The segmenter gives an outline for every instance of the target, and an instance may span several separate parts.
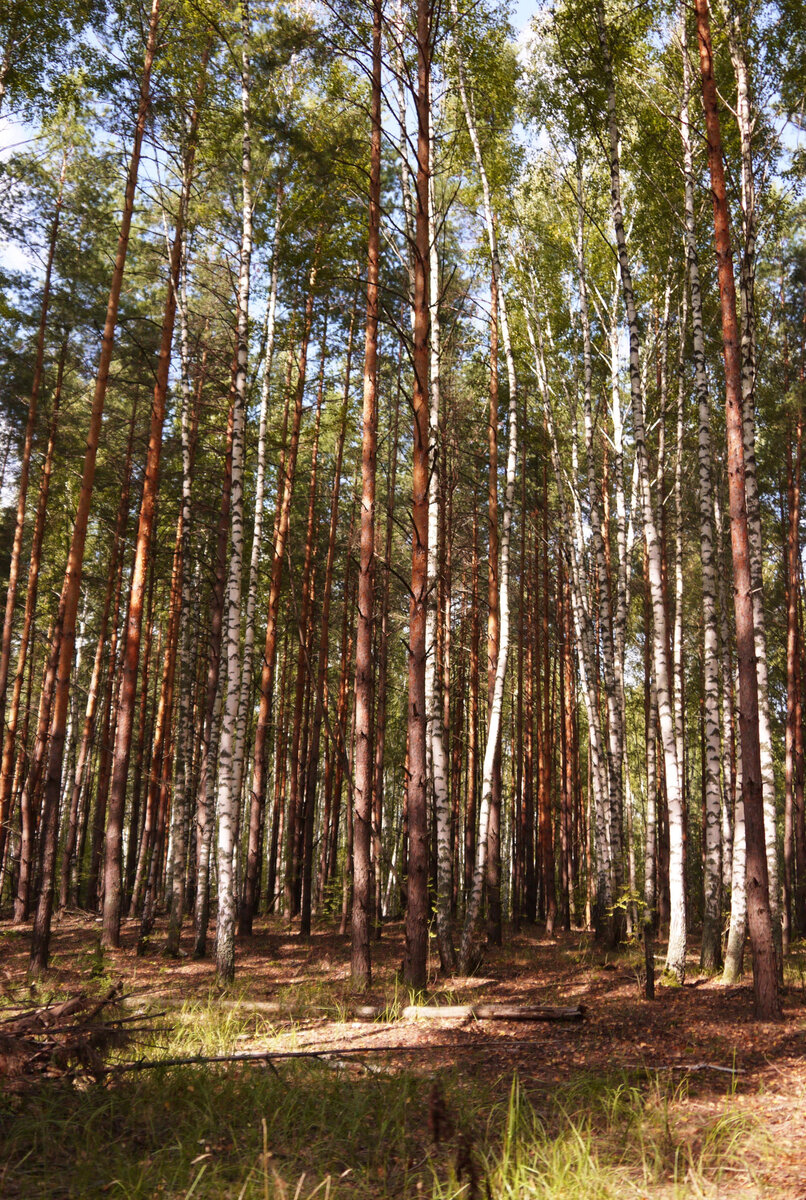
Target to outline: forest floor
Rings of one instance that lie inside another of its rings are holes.
[[[685,987],[657,985],[654,1002],[644,1000],[638,947],[607,953],[582,931],[548,939],[535,927],[505,934],[505,947],[488,949],[479,976],[463,979],[440,978],[435,951],[427,992],[416,997],[400,983],[404,928],[389,924],[373,947],[373,988],[358,997],[349,986],[349,944],[324,923],[304,942],[280,921],[258,922],[253,938],[238,942],[235,985],[223,995],[216,989],[212,961],[168,960],[160,952],[164,932],[158,924],[150,955],[135,956],[136,925],[126,923],[121,951],[101,952],[95,919],[72,911],[54,922],[52,970],[36,987],[25,980],[30,928],[0,923],[1,1017],[82,991],[100,995],[121,980],[132,1015],[149,1014],[152,1029],[112,1055],[111,1062],[276,1053],[306,1056],[231,1063],[200,1063],[113,1072],[98,1080],[55,1069],[51,1077],[14,1080],[0,1096],[0,1197],[271,1197],[304,1200],[314,1197],[571,1198],[755,1197],[806,1200],[806,946],[796,947],[787,964],[783,1023],[754,1022],[750,981],[730,990],[698,974],[693,946]],[[411,1002],[440,1006],[477,1003],[585,1005],[579,1022],[537,1023],[450,1017],[422,1021],[402,1014]],[[355,1019],[360,1005],[376,1006],[375,1020]]]

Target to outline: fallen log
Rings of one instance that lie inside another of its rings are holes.
[[[518,1005],[495,1003],[489,1004],[446,1005],[410,1005],[399,1011],[399,1018],[415,1020],[500,1020],[530,1022],[554,1021],[571,1022],[582,1020],[585,1014],[585,1005],[574,1006]],[[274,1001],[232,1000],[222,998],[213,1001],[211,1005],[226,1010],[269,1015],[284,1014],[293,1010],[293,1005]],[[382,1019],[389,1021],[392,1010],[387,1006],[359,1005],[347,1011],[346,1015],[353,1019],[371,1021]],[[157,1001],[165,1009],[183,1008],[187,1000],[174,1000],[160,996]],[[123,1003],[130,1007],[141,1006],[149,997],[132,995],[124,998]],[[310,1012],[328,1012],[327,1006],[310,1006]]]
[[[405,1019],[424,1020],[455,1019],[486,1020],[499,1020],[533,1022],[550,1021],[577,1021],[582,1019],[585,1011],[584,1006],[580,1005],[571,1007],[510,1005],[502,1004],[489,1004],[438,1006],[417,1005],[404,1007],[401,1014]]]

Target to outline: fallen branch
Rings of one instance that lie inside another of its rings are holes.
[[[180,1066],[271,1062],[275,1060],[321,1059],[379,1053],[396,1054],[420,1054],[431,1053],[436,1050],[449,1050],[453,1052],[532,1047],[541,1044],[533,1039],[517,1039],[500,1038],[468,1042],[429,1043],[421,1045],[366,1046],[360,1047],[336,1047],[289,1051],[236,1052],[220,1055],[195,1055],[154,1060],[141,1059],[104,1068],[104,1075]]]
[[[683,1063],[673,1064],[668,1068],[673,1070],[678,1069],[690,1072],[705,1070],[711,1070],[729,1074],[746,1073],[744,1068],[734,1066],[728,1067],[717,1064],[704,1062],[689,1064]]]
[[[155,1031],[151,1021],[139,1014],[122,1018],[115,1013],[121,998],[120,988],[117,984],[101,999],[91,998],[81,993],[64,1002],[19,1012],[0,1021],[0,1075],[6,1087],[17,1088],[24,1086],[25,1078],[35,1074],[64,1075],[78,1063],[87,1074],[97,1077],[103,1073],[103,1057],[112,1047],[126,1044],[138,1033]]]

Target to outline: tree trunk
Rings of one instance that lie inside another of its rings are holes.
[[[180,629],[179,702],[177,744],[178,748],[171,813],[172,877],[166,956],[178,957],[186,899],[186,886],[189,874],[188,842],[190,832],[190,816],[194,786],[192,772],[194,699],[198,697],[196,636],[192,600],[199,589],[199,566],[195,570],[196,580],[191,578],[192,479],[194,468],[200,406],[206,371],[206,348],[203,354],[201,370],[195,395],[191,386],[188,337],[187,284],[188,267],[187,239],[185,235],[181,263],[181,288],[177,291],[180,325],[182,404],[180,428],[182,459],[181,540],[182,565]],[[187,206],[187,181],[190,175],[185,164],[183,198]],[[135,821],[133,797],[131,822]]]
[[[397,383],[392,432],[389,448],[384,554],[380,604],[380,624],[377,654],[378,671],[377,682],[375,753],[373,800],[373,825],[375,872],[375,902],[374,921],[376,939],[381,937],[383,908],[380,865],[382,828],[384,808],[385,764],[385,737],[386,733],[390,586],[394,525],[397,464],[399,449],[399,422],[402,374],[403,342],[399,346]]]
[[[362,436],[362,489],[360,531],[360,557],[358,587],[358,624],[356,638],[356,694],[354,784],[354,833],[353,838],[354,872],[351,929],[351,977],[353,986],[366,989],[371,986],[370,923],[372,903],[370,850],[371,844],[373,768],[374,764],[372,728],[374,679],[373,648],[375,590],[375,505],[376,483],[379,287],[381,156],[381,66],[382,0],[373,0],[369,214],[366,326],[363,387]]]
[[[183,171],[183,183],[169,263],[169,271],[155,384],[151,412],[147,454],[129,596],[123,668],[117,702],[114,752],[104,856],[104,895],[101,943],[104,948],[117,948],[120,943],[120,922],[123,902],[122,839],[132,737],[137,694],[144,603],[158,492],[162,445],[184,237],[183,230],[193,166],[198,118],[198,95],[192,118]],[[207,62],[202,64],[202,85]]]
[[[785,558],[786,575],[787,637],[787,710],[785,744],[785,771],[786,789],[784,843],[784,951],[787,951],[794,929],[803,932],[803,856],[797,853],[798,838],[803,838],[803,785],[802,734],[798,737],[802,716],[800,681],[801,643],[798,606],[799,592],[799,561],[800,493],[803,434],[803,399],[798,404],[793,464],[792,423],[788,418],[787,473],[787,512]],[[785,351],[785,369],[784,392],[789,392],[788,357]],[[798,868],[796,886],[796,864]]]
[[[263,538],[263,517],[265,486],[266,442],[271,371],[274,351],[276,307],[279,269],[278,243],[282,209],[282,189],[278,183],[272,243],[272,268],[269,299],[265,323],[265,336],[266,348],[259,418],[253,532],[243,642],[243,665],[241,673],[233,767],[233,792],[239,805],[245,764],[246,738],[254,659],[255,616]]]
[[[759,724],[764,824],[772,928],[778,962],[779,986],[783,985],[782,937],[777,846],[776,794],[772,743],[763,576],[763,548],[755,447],[756,333],[755,296],[756,246],[758,222],[752,150],[753,115],[751,109],[751,87],[748,61],[738,13],[733,9],[727,16],[726,24],[731,57],[737,84],[736,118],[740,137],[741,169],[740,203],[743,235],[740,266],[741,324],[741,389],[745,484],[752,593],[756,666],[758,678]]]
[[[509,648],[509,562],[511,526],[517,466],[517,387],[509,328],[506,299],[503,285],[488,182],[472,112],[472,102],[464,83],[464,75],[460,58],[459,80],[464,114],[482,184],[485,218],[493,275],[497,289],[509,387],[508,408],[508,443],[505,488],[501,530],[498,603],[499,631],[496,667],[490,705],[480,803],[478,847],[473,885],[468,903],[459,956],[460,970],[466,975],[469,969],[481,899],[482,885],[488,847],[488,832],[490,812],[494,804],[494,784],[497,758],[500,754],[500,737],[504,690]],[[452,0],[452,10],[456,19],[456,2]]]
[[[249,811],[247,862],[239,921],[239,935],[250,934],[256,904],[259,855],[259,837],[267,789],[268,741],[273,694],[277,643],[277,630],[284,558],[289,528],[301,424],[308,346],[313,319],[314,296],[321,236],[321,228],[317,234],[313,263],[310,270],[302,339],[300,349],[297,381],[295,385],[291,435],[287,456],[281,463],[268,607],[266,633],[261,676],[259,709],[255,733],[253,770]]]
[[[408,856],[406,937],[403,978],[410,987],[421,988],[426,984],[428,932],[428,798],[425,677],[426,665],[426,621],[428,578],[429,396],[428,389],[429,353],[429,142],[432,15],[429,0],[417,0],[416,11],[417,81],[415,99],[417,122],[416,224],[414,243],[413,447],[412,452],[412,568],[408,654],[408,775],[407,798],[408,824]]]
[[[710,411],[704,345],[702,302],[696,241],[693,181],[693,156],[689,125],[690,71],[686,34],[686,22],[684,18],[681,27],[684,91],[681,113],[681,128],[684,156],[686,246],[689,291],[691,298],[695,380],[698,403],[698,467],[703,618],[703,676],[705,739],[705,823],[704,900],[701,969],[712,974],[721,967],[722,833],[721,827],[718,633],[717,625]]]
[[[322,722],[325,717],[327,701],[327,673],[329,650],[330,613],[332,598],[332,588],[342,471],[343,453],[346,434],[355,319],[355,307],[351,315],[348,337],[342,410],[331,496],[329,531],[322,604],[315,699],[305,792],[306,811],[315,804],[316,788],[318,776]],[[325,797],[317,888],[317,909],[321,906],[323,888],[327,878],[328,848],[328,834],[330,813],[328,801],[330,793],[327,785],[333,781],[328,777],[325,782]]]
[[[153,927],[161,874],[174,748],[173,720],[175,685],[175,672],[178,647],[182,597],[182,549],[183,515],[180,507],[176,528],[166,626],[164,664],[156,720],[148,804],[152,817],[152,825],[147,838],[145,829],[141,852],[145,887],[137,954],[145,953]]]
[[[214,796],[221,697],[221,644],[226,573],[226,554],[230,521],[232,466],[233,409],[230,403],[228,410],[224,475],[216,541],[214,583],[210,606],[210,620],[204,708],[204,720],[196,808],[196,839],[197,851],[196,894],[194,912],[194,959],[205,958],[209,915],[209,875],[214,816]]]
[[[464,899],[466,903],[471,893],[476,855],[477,800],[480,680],[479,675],[480,624],[479,617],[479,590],[478,513],[474,490],[472,527],[471,598],[471,616],[467,768],[467,796],[465,810],[464,867]]]
[[[243,507],[250,272],[252,247],[251,148],[250,110],[250,28],[247,2],[241,1],[242,46],[241,75],[242,139],[241,183],[242,187],[242,230],[237,309],[237,359],[233,403],[232,477],[230,510],[231,526],[231,549],[227,595],[226,649],[227,683],[218,751],[219,778],[217,800],[218,830],[218,903],[216,927],[216,976],[220,987],[232,983],[235,971],[235,898],[234,857],[240,795],[236,790],[235,749],[241,677],[241,629],[243,538]]]
[[[150,105],[150,76],[156,48],[160,0],[152,0],[137,116],[124,200],[121,226],[103,334],[102,347],[94,391],[80,493],[66,571],[59,603],[59,623],[62,628],[57,680],[52,714],[42,827],[43,855],[43,879],[34,926],[29,970],[34,975],[45,972],[48,962],[58,830],[58,811],[71,672],[75,643],[75,627],[89,514],[103,412],[113,351],[118,309],[128,246],[143,136]]]
[[[0,863],[4,862],[7,833],[10,822],[10,811],[13,792],[14,767],[21,698],[27,659],[33,631],[48,499],[67,350],[66,337],[61,351],[52,405],[48,441],[40,483],[38,502],[31,545],[24,617],[20,636],[11,702],[7,712],[0,779]]]
[[[11,555],[4,621],[0,646],[0,713],[5,714],[14,618],[22,548],[32,447],[36,427],[38,400],[44,372],[45,344],[53,265],[56,247],[69,154],[66,149],[63,154],[56,202],[49,239],[32,385],[20,464],[20,473],[15,527]],[[60,388],[66,345],[65,341],[60,361],[58,393]],[[0,812],[4,819],[5,807],[4,803]],[[24,669],[24,653],[21,661]],[[0,828],[5,829],[4,820]]]
[[[487,724],[489,729],[494,690],[500,638],[499,586],[498,463],[499,378],[498,371],[498,290],[496,277],[493,271],[491,283],[490,356],[490,377],[488,429],[488,617],[487,630]],[[501,862],[500,847],[501,799],[501,749],[499,741],[493,761],[489,813],[487,822],[485,879],[487,904],[487,935],[490,945],[500,945],[502,941],[500,887]]]
[[[135,400],[132,410],[122,492],[118,510],[108,571],[106,591],[102,611],[101,624],[88,694],[82,739],[72,784],[67,837],[61,862],[59,904],[61,908],[68,904],[69,884],[78,837],[79,806],[88,759],[92,749],[96,712],[101,689],[101,675],[105,652],[109,656],[107,690],[113,682],[109,666],[114,669],[123,553],[120,546],[125,543],[129,512],[129,497],[133,446],[138,404]],[[112,638],[107,646],[107,636],[113,591],[115,595]],[[94,903],[94,895],[89,895],[90,904]],[[97,868],[94,875],[97,883]]]
[[[448,975],[454,971],[456,960],[451,923],[450,803],[439,666],[440,584],[440,568],[444,563],[444,556],[440,554],[440,377],[439,260],[434,188],[434,146],[433,113],[429,115],[429,172],[428,195],[429,247],[430,379],[429,410],[429,440],[431,460],[428,494],[428,591],[426,615],[426,662],[425,666],[426,744],[433,792],[436,845],[436,886],[435,907],[437,942],[442,970]]]
[[[634,438],[640,485],[644,533],[646,542],[653,615],[653,653],[670,830],[670,896],[671,918],[666,967],[681,983],[685,977],[686,935],[686,915],[683,795],[672,708],[669,644],[662,572],[662,550],[655,519],[650,491],[640,354],[640,336],[622,207],[620,159],[615,87],[603,4],[597,3],[596,16],[600,47],[603,56],[607,95],[612,217],[616,235],[623,296],[629,330],[631,394]]]
[[[285,887],[287,920],[301,911],[301,884],[305,869],[305,848],[308,815],[313,816],[315,805],[306,806],[307,732],[309,728],[309,702],[312,673],[311,655],[313,635],[313,563],[315,551],[315,521],[320,429],[327,353],[327,309],[324,317],[320,353],[320,367],[309,483],[305,541],[299,607],[295,615],[298,633],[297,665],[290,761],[290,784],[288,804],[286,870]],[[308,889],[306,911],[300,925],[300,937],[310,936],[310,893]]]
[[[614,906],[608,920],[608,943],[616,944],[623,934],[623,909],[619,907],[623,885],[623,851],[622,847],[623,801],[624,718],[621,689],[617,688],[611,596],[605,538],[603,534],[601,501],[595,473],[591,335],[587,293],[584,229],[584,200],[581,162],[578,168],[577,198],[578,202],[577,265],[583,340],[583,417],[586,453],[589,515],[597,573],[599,640],[607,716],[607,766],[608,774],[610,855]]]
[[[718,105],[713,69],[708,0],[696,0],[697,26],[706,123],[718,269],[726,384],[726,413],[732,556],[734,573],[734,600],[740,697],[739,713],[742,763],[742,793],[747,844],[747,909],[753,955],[755,1012],[759,1019],[779,1019],[781,1014],[767,872],[758,712],[758,688],[747,506],[745,491],[745,454],[743,438],[742,377],[734,279]]]
[[[568,531],[567,553],[572,615],[578,663],[588,725],[590,764],[588,780],[589,796],[595,816],[594,828],[596,871],[594,926],[599,930],[612,904],[612,888],[608,818],[608,784],[596,682],[598,673],[594,623],[591,616],[591,605],[582,564],[584,548],[578,510],[578,504],[574,503],[574,519],[568,512],[565,481],[562,466],[539,324],[537,340],[529,312],[525,307],[527,334],[531,345],[546,424],[560,509],[561,528]],[[589,871],[587,880],[589,889],[593,881]]]

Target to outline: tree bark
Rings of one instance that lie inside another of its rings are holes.
[[[233,401],[232,477],[230,510],[231,530],[231,549],[227,595],[226,649],[227,683],[218,751],[219,778],[217,800],[218,830],[218,902],[216,928],[216,976],[220,987],[232,983],[235,971],[235,897],[234,860],[240,796],[236,788],[235,751],[241,678],[241,630],[243,539],[243,497],[246,421],[246,378],[247,374],[250,271],[252,244],[250,73],[250,33],[249,12],[246,0],[241,0],[242,55],[241,62],[242,156],[241,166],[242,228],[237,305],[237,361]]]
[[[67,837],[61,862],[59,904],[61,908],[68,904],[70,874],[73,868],[73,859],[77,845],[79,806],[88,759],[91,752],[97,706],[101,690],[101,675],[105,651],[109,658],[107,689],[112,683],[109,666],[114,667],[122,567],[121,545],[125,543],[129,512],[129,498],[133,444],[138,406],[135,399],[130,420],[129,436],[122,488],[108,570],[106,592],[102,610],[101,624],[88,695],[82,739],[72,784]],[[107,645],[107,636],[113,592],[115,596],[113,623],[113,636]],[[95,895],[89,895],[90,904],[94,903]],[[97,868],[94,875],[97,883]]]
[[[742,374],[729,222],[716,85],[714,78],[708,0],[696,0],[697,28],[706,123],[719,284],[726,386],[727,446],[736,631],[740,697],[739,715],[742,759],[742,793],[747,843],[747,907],[753,957],[755,1013],[759,1019],[779,1019],[781,1012],[767,873],[758,710],[759,687],[757,673],[747,505],[745,491],[745,453],[743,437]]]
[[[308,817],[314,815],[314,804],[309,810],[306,805],[307,736],[310,712],[309,702],[312,679],[313,610],[315,535],[314,531],[321,419],[327,351],[327,310],[324,317],[320,353],[320,366],[309,482],[305,541],[299,607],[295,615],[297,627],[297,665],[290,761],[290,784],[287,813],[286,862],[285,890],[287,920],[300,912],[300,937],[309,937],[311,929],[310,888],[306,895],[306,912],[302,914],[301,891],[302,877],[305,873],[305,845],[308,835]]]
[[[0,646],[0,714],[5,715],[14,618],[22,548],[32,447],[36,426],[39,394],[44,372],[45,344],[53,265],[57,241],[69,154],[69,149],[63,152],[57,196],[49,239],[32,385],[20,464],[20,473],[14,535],[10,562],[4,621]],[[62,372],[66,342],[61,361],[60,376]],[[5,804],[0,811],[0,817],[5,813]],[[0,828],[5,829],[4,819]]]
[[[472,144],[482,187],[485,220],[493,277],[498,296],[509,387],[508,408],[508,444],[505,489],[501,531],[498,602],[499,630],[496,667],[490,703],[479,818],[479,843],[473,885],[468,903],[459,956],[460,969],[467,975],[472,954],[476,923],[481,903],[482,882],[488,854],[488,838],[491,810],[495,818],[495,780],[500,777],[500,736],[503,700],[509,645],[509,563],[511,526],[517,465],[517,385],[510,337],[506,297],[504,290],[488,179],[484,164],[474,118],[472,100],[465,82],[461,53],[458,59],[459,89],[465,121]],[[456,0],[452,0],[452,14],[458,26],[458,11]],[[493,857],[494,862],[497,847],[492,844]]]
[[[126,795],[137,692],[144,603],[159,484],[162,445],[183,245],[183,229],[193,167],[198,119],[198,95],[192,118],[183,172],[183,182],[171,251],[156,378],[152,403],[147,454],[129,596],[123,668],[117,702],[113,763],[104,854],[104,895],[101,943],[104,948],[117,948],[120,943],[120,923],[123,901],[122,845]],[[206,63],[202,67],[202,86]]]
[[[254,760],[250,799],[247,862],[239,923],[239,933],[246,936],[250,932],[256,903],[259,856],[259,838],[267,785],[268,741],[275,672],[278,618],[286,543],[288,535],[300,434],[309,338],[313,321],[314,299],[321,234],[321,229],[317,235],[313,264],[310,269],[308,295],[306,301],[304,323],[294,395],[291,436],[287,455],[281,463],[267,618],[267,622],[260,687],[260,698],[254,745]]]
[[[731,57],[737,84],[736,116],[740,140],[741,168],[740,208],[742,217],[742,240],[739,279],[741,302],[741,387],[745,481],[759,709],[759,728],[765,837],[772,929],[778,959],[779,987],[783,984],[782,936],[777,845],[777,813],[769,693],[769,678],[763,576],[763,548],[755,446],[756,339],[755,284],[758,221],[752,148],[754,119],[751,108],[751,87],[749,66],[738,11],[733,8],[727,15],[726,26]]]
[[[137,116],[124,199],[122,220],[103,334],[102,345],[92,404],[80,493],[66,571],[59,603],[59,623],[62,628],[57,677],[51,721],[50,742],[45,788],[42,833],[44,851],[42,884],[33,931],[29,971],[34,975],[45,972],[48,964],[58,830],[58,811],[71,672],[75,643],[75,624],[82,573],[84,552],[103,412],[114,345],[118,309],[126,260],[143,137],[150,106],[150,79],[156,48],[160,0],[152,0]]]
[[[436,885],[435,908],[438,949],[442,970],[449,975],[454,971],[456,959],[451,922],[450,802],[439,662],[440,590],[440,567],[444,565],[444,556],[440,554],[441,494],[440,479],[440,329],[439,306],[440,293],[437,224],[435,208],[434,177],[435,170],[433,116],[431,111],[429,123],[429,174],[428,197],[429,243],[430,382],[429,405],[429,441],[431,460],[428,495],[428,592],[426,618],[426,663],[425,667],[426,739],[430,781],[433,793],[436,846]]]
[[[221,645],[226,574],[226,554],[229,531],[232,469],[233,409],[230,402],[228,409],[224,472],[216,541],[214,582],[210,606],[210,623],[208,639],[203,728],[196,807],[196,840],[197,850],[196,893],[194,911],[194,959],[205,958],[209,917],[209,872],[215,814],[214,807],[215,770],[220,725],[221,683]]]
[[[653,616],[653,654],[670,831],[670,896],[671,918],[666,968],[682,983],[686,967],[686,903],[684,869],[684,824],[683,795],[672,707],[669,643],[662,570],[662,550],[655,519],[650,491],[642,381],[641,377],[639,328],[622,206],[619,137],[614,76],[603,6],[599,1],[595,10],[600,49],[603,57],[607,96],[612,219],[615,229],[623,296],[629,330],[631,395],[635,449],[638,467],[644,534],[646,542]]]
[[[0,864],[4,861],[11,805],[21,697],[29,648],[33,631],[48,499],[67,350],[66,337],[60,355],[52,405],[48,440],[40,482],[38,502],[31,545],[23,622],[20,636],[11,701],[7,714],[0,777]]]
[[[406,934],[404,977],[407,984],[418,989],[426,985],[428,930],[428,797],[425,676],[426,666],[426,622],[428,575],[429,396],[428,389],[429,353],[429,142],[432,15],[430,0],[416,0],[417,83],[415,97],[417,132],[416,215],[414,249],[413,445],[412,456],[412,567],[408,653],[408,783],[407,787],[408,855]]]
[[[327,675],[333,574],[342,474],[343,453],[346,434],[355,319],[355,307],[351,315],[348,337],[342,410],[331,494],[330,516],[327,553],[323,591],[314,710],[305,791],[306,810],[315,803],[318,774],[322,725],[327,705]],[[329,805],[331,777],[325,779],[325,801],[322,824],[321,844],[317,884],[317,909],[321,906],[323,888],[327,878],[328,854],[328,841],[330,810]],[[332,757],[327,758],[328,763],[332,763]],[[326,765],[325,776],[329,772]]]
[[[362,488],[360,530],[360,557],[358,587],[358,625],[356,637],[356,694],[354,792],[354,876],[351,929],[351,978],[354,986],[365,989],[371,986],[370,920],[372,902],[370,850],[371,842],[373,771],[374,764],[372,717],[374,682],[373,645],[375,590],[375,504],[376,482],[379,288],[381,132],[381,64],[382,0],[373,0],[369,214],[366,323],[363,388],[362,433]]]
[[[713,974],[721,965],[722,835],[721,822],[718,636],[716,602],[716,574],[714,558],[714,529],[710,411],[704,345],[702,302],[695,228],[693,154],[689,126],[690,70],[685,16],[681,23],[681,42],[684,90],[681,112],[681,132],[684,155],[685,203],[685,234],[689,292],[691,297],[695,384],[698,401],[698,468],[703,620],[703,676],[705,739],[705,855],[703,928],[700,969]]]

